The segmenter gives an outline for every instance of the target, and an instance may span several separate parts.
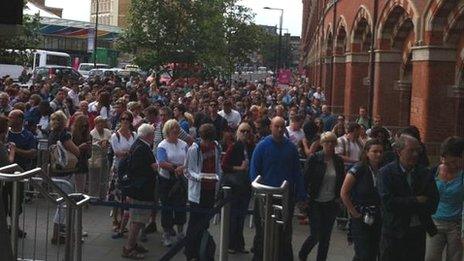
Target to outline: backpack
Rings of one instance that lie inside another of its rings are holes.
[[[69,174],[76,171],[77,169],[78,158],[72,153],[67,150],[64,146],[61,141],[57,141],[57,143],[50,146],[50,166],[52,173],[57,174],[56,176],[70,175]]]
[[[199,261],[214,261],[215,253],[216,249],[216,245],[214,241],[214,239],[208,231],[209,230],[205,230],[202,235],[199,251]]]

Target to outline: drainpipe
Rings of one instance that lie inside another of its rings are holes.
[[[369,75],[369,79],[368,100],[368,113],[371,119],[372,119],[373,115],[373,105],[374,91],[375,69],[375,54],[374,50],[375,50],[376,29],[378,17],[378,0],[374,0],[374,12],[372,26],[372,33],[370,51]]]
[[[330,69],[331,74],[330,81],[331,91],[330,95],[332,96],[332,95],[334,91],[334,71],[333,73],[335,60],[336,46],[336,40],[337,30],[336,26],[337,10],[337,6],[338,0],[333,0],[333,9],[334,7],[333,16],[333,21],[332,26],[333,30],[332,35],[332,54],[331,71]],[[327,97],[331,100],[330,101],[329,107],[333,105],[332,97]]]

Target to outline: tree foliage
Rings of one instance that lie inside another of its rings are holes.
[[[234,65],[240,60],[246,59],[248,55],[259,48],[263,37],[260,29],[252,22],[254,15],[248,8],[238,5],[236,0],[139,0],[132,2],[129,14],[129,21],[128,26],[118,41],[118,47],[122,50],[135,54],[135,63],[145,69],[157,68],[170,63],[179,63],[201,65],[205,71],[215,72],[222,71],[230,73],[234,69]]]
[[[14,36],[0,37],[0,56],[3,62],[25,65],[29,64],[30,58],[31,50],[35,50],[39,45],[41,40],[40,31],[39,33],[40,25],[40,18],[39,14],[33,16],[25,15],[23,17],[23,22],[22,26],[18,27],[18,31]],[[13,52],[10,50],[16,50]]]

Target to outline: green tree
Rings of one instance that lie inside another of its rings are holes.
[[[140,0],[132,2],[129,14],[129,25],[118,41],[118,45],[121,50],[135,54],[135,63],[144,69],[158,68],[171,63],[180,63],[194,65],[201,65],[205,71],[215,73],[222,71],[231,72],[234,64],[241,59],[245,59],[247,55],[259,47],[259,39],[256,27],[252,22],[253,15],[250,10],[237,4],[237,0],[218,0],[202,1],[180,0]],[[174,70],[174,77],[189,76],[189,71]]]
[[[23,17],[23,24],[17,28],[17,32],[13,35],[4,36],[0,37],[0,57],[3,62],[25,65],[29,64],[31,59],[31,54],[30,50],[35,50],[39,45],[41,41],[40,31],[40,18],[39,14],[33,16],[25,15]],[[10,51],[15,49],[15,52]]]

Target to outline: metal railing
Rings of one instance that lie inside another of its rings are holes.
[[[81,242],[82,232],[82,207],[89,203],[90,197],[86,195],[78,193],[67,194],[56,184],[63,181],[59,179],[52,179],[40,168],[35,168],[31,170],[25,171],[16,163],[0,168],[0,181],[4,183],[12,183],[12,188],[10,217],[11,229],[10,235],[12,260],[18,260],[19,255],[18,246],[19,240],[18,236],[19,228],[19,210],[22,205],[20,201],[20,191],[19,187],[21,183],[29,183],[49,202],[57,206],[61,206],[66,203],[66,238],[64,256],[64,261],[82,260],[82,246]],[[35,216],[36,222],[34,229],[34,242],[31,260],[36,260],[37,254],[37,225],[38,213],[36,208]],[[48,260],[48,240],[46,240],[45,247],[45,259]],[[21,259],[25,260],[24,249],[24,235],[22,240],[23,251]],[[26,214],[24,208],[22,213],[23,217],[23,229],[25,224],[25,218]],[[48,229],[49,217],[47,212],[47,224],[46,235],[48,238]],[[59,247],[56,260],[60,259]]]
[[[258,204],[261,213],[263,213],[264,219],[262,221],[264,225],[263,246],[263,260],[270,261],[275,261],[279,260],[280,233],[283,227],[287,222],[291,222],[292,218],[289,214],[289,186],[288,181],[284,181],[280,187],[274,187],[262,184],[262,177],[258,175],[252,183],[255,199],[260,198],[264,200],[264,204]],[[280,200],[280,205],[275,202]]]

